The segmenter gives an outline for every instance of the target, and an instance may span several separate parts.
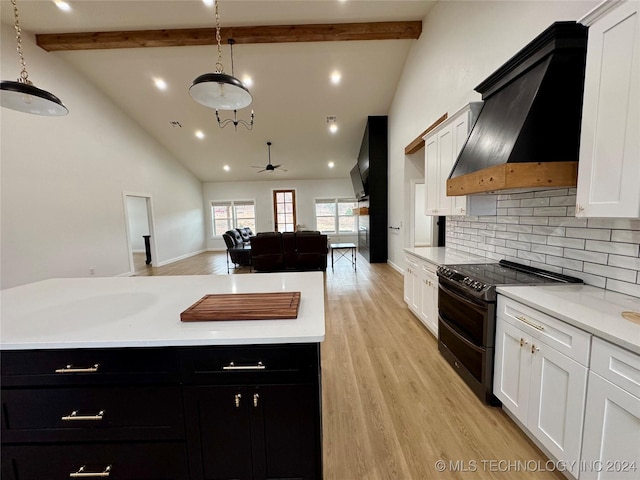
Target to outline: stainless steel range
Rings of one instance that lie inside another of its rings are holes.
[[[488,404],[500,404],[492,393],[496,314],[496,287],[504,285],[536,285],[554,283],[583,283],[580,279],[504,260],[497,263],[440,266],[437,270],[439,279],[438,302],[439,319],[438,326],[438,343],[440,352],[481,400]]]

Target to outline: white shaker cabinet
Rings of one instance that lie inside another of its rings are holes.
[[[603,3],[579,21],[589,27],[578,175],[576,217],[607,217],[640,218],[640,18],[638,1],[607,2]]]
[[[581,480],[600,479],[640,479],[640,356],[597,338],[593,342],[585,418],[582,457],[582,469]]]
[[[405,258],[407,267],[404,273],[404,300],[408,307],[423,324],[437,337],[438,327],[438,281],[436,273],[436,266],[430,263],[412,255],[406,253]]]
[[[421,307],[418,315],[420,319],[434,335],[437,339],[438,333],[438,280],[435,265],[423,261],[421,267],[422,271],[421,286],[422,291],[421,296]]]
[[[591,335],[510,299],[499,296],[497,308],[494,383],[494,395],[503,402],[503,406],[527,429],[529,434],[556,459],[577,464],[580,459],[582,426],[586,395],[589,347]]]
[[[423,137],[425,141],[425,214],[429,216],[472,215],[495,215],[495,196],[460,196],[452,197],[447,195],[446,181],[478,115],[482,102],[472,102],[456,112],[436,128]],[[476,202],[475,198],[485,197]]]

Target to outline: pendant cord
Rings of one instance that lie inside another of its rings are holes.
[[[218,0],[215,0],[215,7],[216,29],[216,36],[218,55],[218,59],[215,66],[216,68],[216,73],[224,73],[224,68],[222,64],[222,60],[221,37],[220,18],[219,11]]]

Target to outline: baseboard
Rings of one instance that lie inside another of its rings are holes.
[[[157,264],[152,261],[152,266],[155,267],[159,267],[164,266],[177,261],[186,259],[205,252],[208,251],[203,249],[198,251],[190,253],[177,257],[160,262],[157,263]]]
[[[389,265],[395,270],[399,273],[403,275],[404,273],[403,269],[402,269],[391,261],[389,260],[387,260],[387,264]]]
[[[206,251],[209,252],[226,252],[227,249],[225,248],[207,248]]]

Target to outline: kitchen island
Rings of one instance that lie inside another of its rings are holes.
[[[322,478],[320,344],[324,339],[324,281],[322,271],[255,275],[53,279],[2,291],[1,357],[2,381],[2,479],[74,478],[91,475],[126,479],[283,478]],[[180,322],[180,313],[208,294],[295,292],[302,294],[296,319]]]

